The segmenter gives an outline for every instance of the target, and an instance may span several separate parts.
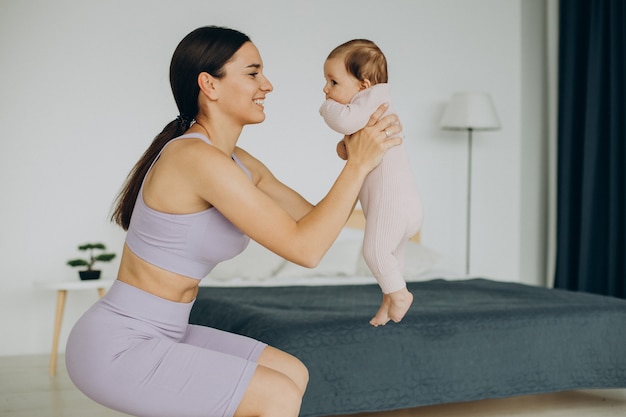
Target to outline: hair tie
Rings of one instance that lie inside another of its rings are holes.
[[[191,119],[184,115],[180,114],[175,119],[181,124],[187,128],[189,127],[191,123]]]

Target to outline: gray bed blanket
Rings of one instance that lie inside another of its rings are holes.
[[[190,322],[250,336],[293,354],[306,364],[310,373],[310,382],[302,404],[301,416],[305,417],[388,410],[426,405],[577,389],[626,387],[626,300],[589,294],[480,279],[461,281],[437,280],[407,284],[414,297],[413,305],[401,323],[374,328],[367,323],[380,304],[381,294],[377,285],[302,287],[201,288],[191,314]]]

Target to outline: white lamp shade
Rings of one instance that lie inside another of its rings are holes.
[[[455,93],[446,107],[440,123],[441,128],[452,130],[465,130],[469,129],[476,130],[496,130],[500,128],[500,122],[490,95],[486,93],[465,93]]]

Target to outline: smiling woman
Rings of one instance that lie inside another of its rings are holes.
[[[260,52],[245,34],[232,29],[211,26],[197,29],[184,38],[175,50],[170,67],[170,84],[180,115],[162,130],[132,170],[120,194],[112,217],[127,233],[117,278],[109,292],[78,320],[69,337],[66,352],[66,364],[71,379],[87,396],[109,407],[132,415],[156,417],[217,415],[225,417],[267,415],[297,417],[309,374],[300,360],[261,341],[207,327],[188,324],[190,311],[198,292],[199,282],[220,262],[232,258],[244,250],[251,238],[287,260],[306,266],[315,266],[338,236],[353,207],[364,178],[379,164],[386,150],[401,143],[401,139],[389,140],[383,130],[400,130],[395,114],[383,117],[384,107],[376,110],[364,128],[345,140],[349,158],[330,191],[316,206],[276,179],[262,163],[236,145],[244,126],[265,121],[264,100],[273,87],[264,74]]]

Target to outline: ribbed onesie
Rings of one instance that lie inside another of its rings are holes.
[[[419,231],[423,218],[422,204],[413,179],[404,144],[388,149],[381,163],[367,175],[358,197],[366,219],[363,247],[363,256],[369,268],[385,294],[397,291],[405,287],[406,283],[403,277],[404,251],[408,239]],[[351,135],[365,126],[371,116],[382,103],[390,103],[389,84],[382,83],[358,92],[348,104],[341,104],[331,99],[326,99],[320,109],[320,113],[330,128],[344,135]],[[390,105],[385,115],[393,113]]]
[[[120,281],[116,280],[109,291],[81,317],[71,331],[66,348],[66,366],[71,379],[84,394],[107,407],[138,417],[204,417],[208,416],[231,417],[241,401],[257,365],[257,360],[266,345],[253,339],[207,327],[187,324],[193,303],[178,303],[163,299]],[[148,207],[143,200],[143,184],[133,212],[126,240],[131,251],[144,260],[158,267],[201,280],[219,262],[233,257],[245,249],[250,240],[214,208],[191,214],[179,215],[159,212]],[[174,139],[199,138],[211,144],[204,135],[190,134]],[[250,175],[234,154],[232,159]]]

